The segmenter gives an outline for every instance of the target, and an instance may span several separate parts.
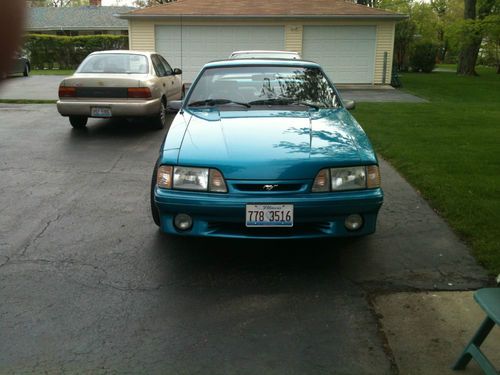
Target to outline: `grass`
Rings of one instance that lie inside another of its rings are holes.
[[[369,135],[377,151],[385,158],[391,162],[449,223],[460,236],[470,245],[477,260],[493,275],[500,273],[500,77],[493,69],[478,68],[479,77],[462,77],[452,73],[411,74],[406,72],[401,78],[404,90],[425,98],[431,102],[421,104],[399,103],[360,103],[354,113]]]
[[[69,76],[73,74],[74,72],[74,70],[69,70],[49,69],[51,70],[48,69],[44,70],[34,70],[30,71],[30,74],[35,75],[56,75]]]
[[[13,104],[54,104],[58,101],[54,100],[39,100],[19,99],[0,99],[0,103]]]

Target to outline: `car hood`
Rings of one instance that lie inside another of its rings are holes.
[[[227,179],[279,179],[312,179],[321,168],[328,167],[377,163],[371,146],[364,132],[351,115],[344,109],[314,111],[245,111],[219,112],[215,110],[185,112],[179,115],[183,121],[174,121],[171,137],[167,136],[164,146],[164,153],[168,155],[168,150],[177,152],[177,165],[213,167],[219,169]]]

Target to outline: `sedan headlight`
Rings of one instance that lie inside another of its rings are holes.
[[[160,188],[181,190],[200,191],[207,191],[221,193],[226,193],[227,189],[224,178],[220,172],[215,169],[190,167],[176,166],[168,166],[162,165],[158,168],[157,175],[157,184]]]
[[[317,174],[312,187],[312,192],[322,192],[337,191],[354,190],[380,187],[380,179],[379,168],[375,164],[370,166],[359,166],[323,169]],[[327,178],[329,179],[328,184],[324,183]]]

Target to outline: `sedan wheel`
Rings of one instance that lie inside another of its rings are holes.
[[[158,130],[164,129],[166,127],[167,119],[167,107],[166,102],[165,100],[161,100],[161,106],[160,113],[154,122],[154,128]]]
[[[78,129],[85,128],[88,120],[88,118],[84,116],[70,116],[69,119],[70,123],[73,128]]]

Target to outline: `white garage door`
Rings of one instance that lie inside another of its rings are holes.
[[[183,81],[191,82],[204,64],[212,60],[225,59],[235,50],[267,49],[284,50],[284,28],[280,26],[182,26],[156,26],[156,51],[164,56],[173,67],[180,67],[183,71]]]
[[[320,63],[330,78],[335,83],[373,83],[375,56],[376,32],[375,26],[305,26],[303,38],[303,58]]]

